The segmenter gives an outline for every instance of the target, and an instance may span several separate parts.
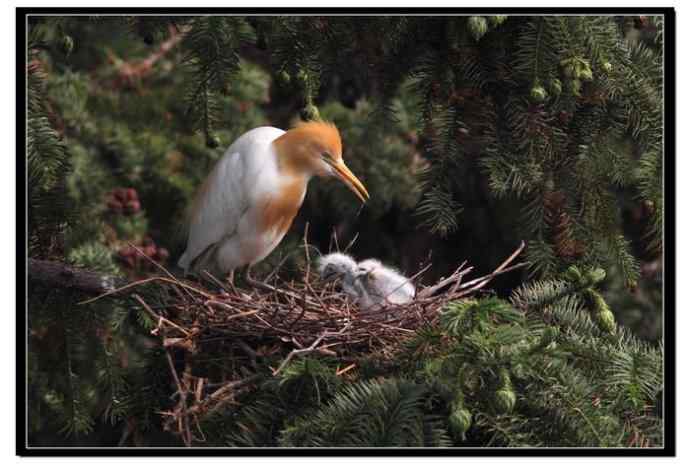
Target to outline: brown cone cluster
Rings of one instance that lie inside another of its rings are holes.
[[[583,256],[585,252],[585,246],[583,242],[572,237],[571,229],[572,225],[572,218],[565,210],[565,196],[561,191],[551,190],[544,193],[544,210],[546,223],[551,227],[552,243],[554,244],[557,256],[566,260],[574,260]]]
[[[136,189],[132,188],[116,188],[108,194],[106,202],[107,207],[112,213],[130,215],[137,213],[141,210],[141,206]]]
[[[149,237],[145,237],[140,244],[135,247],[127,245],[118,250],[118,259],[124,263],[128,268],[137,269],[147,264],[149,258],[159,263],[163,263],[169,257],[169,253],[166,248],[157,246],[153,240]]]

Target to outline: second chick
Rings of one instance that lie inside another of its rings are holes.
[[[361,310],[372,309],[379,309],[387,306],[405,304],[411,302],[415,295],[415,289],[411,281],[393,269],[385,266],[380,261],[373,259],[368,259],[358,263],[352,258],[344,254],[336,252],[321,257],[318,262],[318,270],[323,279],[330,280],[336,278],[340,279],[343,290],[351,301],[355,302]]]
[[[363,306],[363,308],[379,308],[394,305],[400,305],[409,303],[415,298],[415,287],[409,279],[402,275],[394,269],[386,266],[376,259],[368,259],[358,263],[356,273],[357,277],[363,285],[368,294],[368,305]]]

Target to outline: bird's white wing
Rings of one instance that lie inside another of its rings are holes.
[[[233,143],[203,183],[195,199],[190,212],[188,241],[186,250],[177,264],[187,270],[202,253],[225,238],[233,236],[240,220],[251,204],[252,182],[246,180],[257,178],[261,168],[268,157],[267,153],[271,142],[285,131],[270,127],[261,127],[245,133]]]
[[[228,152],[215,167],[205,180],[197,194],[190,210],[188,239],[186,251],[179,260],[179,266],[186,270],[201,253],[227,236],[231,236],[236,229],[236,225],[247,208],[247,199],[242,182],[246,170],[242,155],[237,152],[232,153]]]

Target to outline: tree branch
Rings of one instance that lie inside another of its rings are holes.
[[[74,267],[61,262],[40,260],[29,258],[28,263],[28,274],[29,280],[60,288],[74,289],[93,294],[103,294],[127,284],[127,280],[121,278]]]

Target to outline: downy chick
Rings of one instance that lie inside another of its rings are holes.
[[[380,261],[373,259],[368,259],[360,262],[357,266],[356,276],[363,286],[368,295],[360,304],[360,308],[380,308],[385,306],[406,304],[412,301],[415,295],[415,288],[411,281],[392,268],[383,265]],[[366,302],[368,305],[361,305]]]
[[[343,292],[347,295],[351,302],[356,303],[361,309],[373,304],[366,290],[362,281],[357,276],[358,270],[358,266],[355,260],[349,256],[338,252],[336,252],[320,257],[317,263],[317,268],[320,275],[326,281],[338,280],[342,288]]]

